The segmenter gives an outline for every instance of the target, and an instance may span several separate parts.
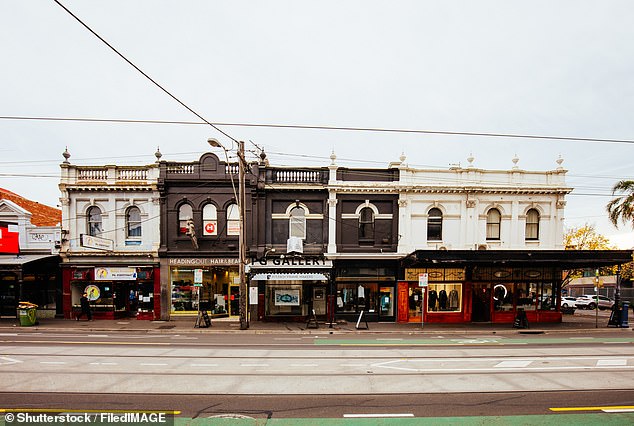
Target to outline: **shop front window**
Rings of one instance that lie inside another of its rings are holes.
[[[306,307],[303,301],[304,296],[303,291],[303,286],[300,284],[278,284],[267,284],[265,293],[266,307],[266,316],[282,316],[286,315],[299,316],[303,316],[307,314]]]
[[[510,283],[500,283],[494,285],[493,294],[494,304],[494,308],[496,312],[503,312],[510,311],[514,310],[514,284]]]
[[[521,283],[515,284],[516,290],[516,307],[519,309],[523,309],[526,311],[533,311],[536,309],[537,285],[533,283]]]
[[[416,317],[420,318],[422,314],[422,309],[421,311],[423,297],[422,294],[422,288],[417,286],[409,286],[408,302],[409,318],[413,318]]]
[[[337,313],[358,313],[363,310],[367,313],[373,313],[378,311],[379,306],[377,306],[378,284],[366,283],[355,284],[352,283],[348,284],[339,284],[337,288]]]
[[[540,283],[539,288],[540,286],[540,297],[538,303],[538,310],[555,310],[557,305],[553,290],[553,283]]]
[[[428,301],[427,312],[458,312],[462,310],[462,284],[458,283],[430,283],[428,287],[428,294],[427,299]]]
[[[237,276],[237,269],[228,267],[207,267],[198,268],[184,267],[172,267],[170,271],[171,291],[171,310],[173,314],[186,314],[196,312],[200,309],[208,310],[212,315],[223,316],[229,315],[231,299],[230,289],[238,286],[232,286],[233,281]]]
[[[380,287],[380,292],[379,290],[380,296],[379,302],[380,310],[380,315],[385,317],[394,316],[394,287]]]

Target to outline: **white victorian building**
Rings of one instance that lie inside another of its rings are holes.
[[[91,303],[95,319],[109,319],[134,316],[138,319],[157,319],[160,311],[160,282],[158,253],[160,234],[160,197],[157,189],[158,177],[158,164],[138,166],[80,166],[69,163],[70,154],[65,150],[60,183],[62,214],[62,245],[61,249],[64,305],[64,318],[73,318],[82,293],[86,292]],[[161,154],[157,150],[156,157],[160,158]]]

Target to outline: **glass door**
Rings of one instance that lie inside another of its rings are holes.
[[[474,322],[487,322],[491,321],[491,292],[489,288],[489,284],[473,284],[472,309],[472,316],[471,320]]]
[[[229,316],[239,316],[239,300],[240,296],[239,285],[231,285],[229,288]]]
[[[420,322],[422,319],[423,293],[421,287],[418,287],[418,284],[411,284],[409,288],[408,302],[409,310],[409,314],[408,318],[409,322]]]

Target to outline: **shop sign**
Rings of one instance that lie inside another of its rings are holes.
[[[252,268],[293,268],[297,267],[308,268],[332,268],[332,261],[321,258],[276,258],[272,259],[261,259],[263,260],[252,259],[250,264]]]
[[[328,281],[327,277],[321,273],[258,273],[251,278],[254,280],[262,280],[285,281]]]
[[[80,245],[83,247],[96,249],[100,250],[113,251],[114,249],[114,241],[107,239],[88,235],[84,234],[80,234]]]
[[[89,301],[95,301],[99,299],[100,297],[100,290],[98,286],[94,285],[89,285],[85,287],[84,292],[85,294],[86,292],[86,296]]]
[[[217,235],[217,221],[213,220],[207,220],[203,222],[203,235]]]
[[[169,266],[213,266],[217,265],[226,266],[236,266],[240,263],[237,257],[235,258],[172,258],[168,259]]]
[[[419,286],[420,287],[426,287],[428,286],[429,278],[428,274],[426,273],[421,273],[418,278]]]
[[[19,233],[16,225],[9,225],[5,227],[0,227],[0,253],[15,254],[19,254]]]
[[[194,284],[197,286],[202,286],[203,278],[203,269],[194,269]]]
[[[120,267],[96,267],[95,270],[95,280],[98,281],[126,280],[137,280],[137,275],[136,268]]]

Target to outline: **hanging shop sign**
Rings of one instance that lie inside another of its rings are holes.
[[[120,267],[96,267],[95,270],[95,280],[98,281],[126,280],[137,280],[137,273],[136,268]]]
[[[80,234],[80,245],[83,247],[101,250],[112,251],[114,250],[114,241],[107,239],[93,236],[84,234]]]
[[[95,301],[100,298],[100,290],[98,286],[94,285],[89,285],[85,287],[84,292],[86,296],[89,301]]]

